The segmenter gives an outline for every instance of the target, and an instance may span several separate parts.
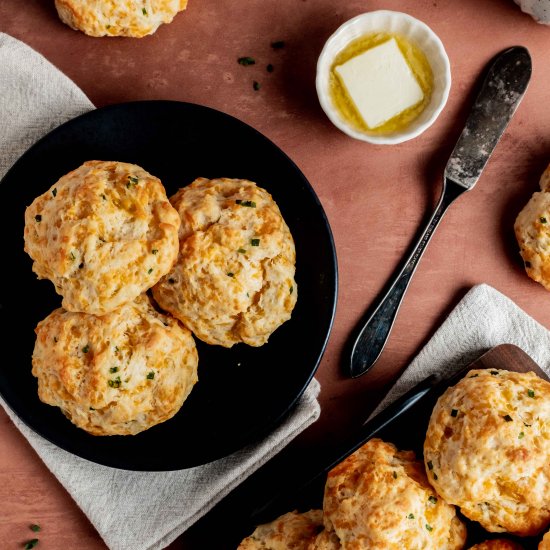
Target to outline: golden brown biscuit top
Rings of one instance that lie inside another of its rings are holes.
[[[133,299],[152,286],[171,268],[177,257],[178,248],[177,233],[180,223],[179,216],[170,204],[160,181],[138,166],[121,162],[89,161],[61,178],[47,191],[35,199],[25,212],[25,249],[34,260],[33,269],[40,278],[48,278],[54,283],[57,292],[63,296],[63,307],[70,311],[104,314]]]
[[[61,20],[75,30],[80,30],[91,36],[115,36],[142,37],[154,33],[161,24],[171,22],[176,14],[186,8],[187,0],[56,0],[55,3]]]
[[[309,544],[315,537],[323,527],[321,510],[311,510],[304,513],[299,513],[295,511],[285,514],[270,523],[258,526],[253,534],[243,540],[239,545],[238,550],[309,550]]]
[[[295,252],[293,239],[277,205],[269,193],[251,181],[223,178],[212,180],[200,178],[176,193],[170,200],[182,218],[180,230],[180,253],[175,266],[153,290],[155,298],[161,306],[183,322],[198,337],[208,343],[230,347],[239,341],[255,346],[263,345],[275,329],[289,319],[297,299],[297,287],[294,277]]]
[[[446,501],[460,506],[463,513],[472,520],[479,521],[488,531],[499,532],[506,531],[523,535],[537,534],[550,522],[550,395],[550,383],[531,373],[520,373],[503,370],[482,370],[470,371],[460,382],[446,391],[437,402],[431,417],[424,447],[426,470],[431,483]]]
[[[155,310],[145,294],[109,314],[100,316],[56,310],[37,325],[36,332],[37,338],[33,355],[33,375],[38,378],[39,399],[49,404],[60,407],[73,423],[94,435],[135,434],[170,418],[177,412],[197,380],[197,351],[191,334],[174,319]]]
[[[444,502],[435,492],[427,481],[421,462],[416,460],[413,452],[397,450],[393,445],[377,439],[372,439],[331,471],[327,480],[323,507],[325,528],[337,535],[343,548],[366,548],[374,550],[399,550],[417,548],[440,550],[462,548],[466,537],[465,528],[456,516],[455,509]]]

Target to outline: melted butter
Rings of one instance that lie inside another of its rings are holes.
[[[345,120],[355,128],[360,131],[371,134],[390,134],[404,129],[416,119],[423,111],[430,101],[433,88],[433,74],[428,61],[422,50],[401,36],[388,33],[374,33],[362,37],[352,42],[336,56],[330,71],[330,94],[333,102]],[[375,128],[369,128],[358,112],[342,81],[335,72],[335,67],[366,51],[387,41],[394,37],[399,47],[423,92],[424,96],[422,100]]]

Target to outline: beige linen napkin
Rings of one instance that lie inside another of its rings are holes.
[[[240,483],[285,446],[296,436],[319,417],[320,409],[316,398],[319,392],[319,384],[314,380],[289,418],[264,440],[225,458],[201,467],[172,472],[135,472],[112,469],[83,460],[54,446],[33,432],[19,421],[0,398],[0,403],[52,473],[57,477],[91,521],[107,544],[112,550],[150,550],[164,548],[210,509]],[[0,33],[0,178],[29,146],[59,124],[94,108],[92,104],[77,86],[35,51],[10,36]]]
[[[527,314],[508,298],[490,286],[484,284],[473,287],[459,303],[399,379],[372,415],[372,417],[411,388],[431,374],[436,373],[445,377],[449,377],[461,368],[469,364],[494,346],[506,343],[514,344],[522,349],[550,376],[550,332]]]

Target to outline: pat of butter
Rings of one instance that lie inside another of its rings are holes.
[[[423,99],[423,92],[394,38],[370,49],[335,68],[357,109],[359,113],[369,128],[375,128],[416,104]]]

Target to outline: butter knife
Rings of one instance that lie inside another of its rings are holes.
[[[366,373],[374,364],[380,356],[390,333],[403,298],[420,259],[431,237],[448,207],[462,194],[475,186],[487,162],[523,97],[531,76],[532,64],[528,50],[520,45],[503,51],[493,61],[466,122],[465,126],[447,163],[444,174],[442,193],[434,212],[413,251],[407,258],[386,292],[369,310],[352,337],[350,371],[351,377],[358,377]]]

